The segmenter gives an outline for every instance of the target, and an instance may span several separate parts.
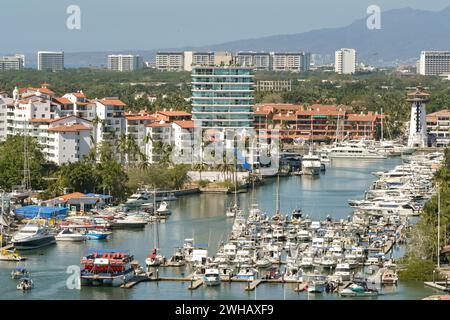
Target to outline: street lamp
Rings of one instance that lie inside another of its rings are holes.
[[[433,270],[433,283],[435,283],[435,276],[436,270]]]

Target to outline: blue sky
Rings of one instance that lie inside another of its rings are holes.
[[[379,5],[382,11],[406,7],[418,9],[437,11],[450,5],[449,0],[435,0],[429,1],[415,0],[235,0],[90,0],[1,0],[0,26],[3,40],[0,46],[0,52],[31,52],[39,50],[64,50],[68,52],[140,49],[174,48],[186,46],[198,46],[271,35],[299,33],[315,29],[343,26],[365,16],[367,7],[373,4]],[[81,30],[70,30],[65,27],[68,16],[66,10],[69,5],[78,5],[81,10]]]

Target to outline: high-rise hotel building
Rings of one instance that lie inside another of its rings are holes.
[[[62,71],[64,68],[64,52],[60,51],[59,52],[43,51],[39,51],[37,55],[37,58],[38,70],[45,71],[51,71],[53,72],[58,71]]]
[[[341,49],[336,51],[335,54],[335,72],[339,74],[352,74],[356,72],[356,49],[343,48]]]
[[[202,129],[213,128],[217,129],[226,128],[248,128],[253,126],[254,84],[254,76],[252,68],[230,66],[226,67],[210,67],[206,66],[202,67],[193,67],[191,75],[192,79],[192,117],[196,127],[201,127]]]
[[[109,70],[116,71],[124,72],[129,71],[134,71],[142,68],[143,66],[143,62],[142,58],[138,55],[123,55],[119,54],[121,55],[108,55],[108,59],[107,64]]]
[[[450,73],[450,51],[422,51],[420,57],[418,74],[425,75],[435,76]]]

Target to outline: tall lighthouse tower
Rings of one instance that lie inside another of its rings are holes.
[[[411,103],[411,113],[409,134],[408,143],[408,147],[416,147],[420,148],[427,147],[428,142],[428,138],[426,122],[426,103],[430,100],[429,98],[430,94],[424,91],[423,87],[417,87],[415,92],[408,93],[407,101]]]

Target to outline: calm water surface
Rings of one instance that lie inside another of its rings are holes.
[[[80,291],[67,289],[66,280],[70,276],[66,272],[68,265],[79,265],[80,259],[88,249],[100,248],[129,249],[143,265],[149,251],[153,248],[155,225],[148,225],[142,231],[116,230],[108,241],[89,241],[85,243],[58,243],[50,247],[23,253],[29,259],[22,263],[30,271],[36,287],[29,292],[24,293],[16,289],[17,280],[12,280],[9,275],[16,263],[0,262],[0,299],[288,299],[319,300],[342,299],[335,295],[298,293],[294,292],[295,284],[262,284],[253,292],[244,291],[246,284],[235,283],[231,284],[225,283],[218,287],[202,287],[192,291],[187,289],[188,282],[179,282],[141,283],[131,289],[100,287],[82,287]],[[401,161],[397,158],[382,160],[337,160],[327,167],[327,171],[319,177],[288,177],[280,178],[280,188],[281,210],[284,214],[290,213],[294,208],[300,208],[314,219],[323,219],[329,214],[335,219],[346,218],[352,211],[347,203],[348,199],[362,198],[364,193],[376,179],[370,172],[391,169]],[[159,225],[160,244],[162,252],[166,257],[170,257],[175,247],[182,245],[184,238],[194,237],[196,243],[209,243],[209,256],[214,255],[219,243],[226,240],[231,230],[232,220],[224,215],[225,207],[233,201],[233,196],[204,194],[182,197],[171,203],[172,214],[166,222]],[[400,282],[397,287],[384,287],[380,296],[372,299],[419,299],[438,292],[423,286],[420,282]],[[274,179],[255,189],[254,196],[262,210],[271,216],[275,210],[276,186]],[[171,268],[159,268],[161,275],[188,275],[190,270]],[[239,200],[242,207],[247,209],[252,200],[252,193],[239,194]],[[394,257],[402,256],[402,248],[395,248]]]

